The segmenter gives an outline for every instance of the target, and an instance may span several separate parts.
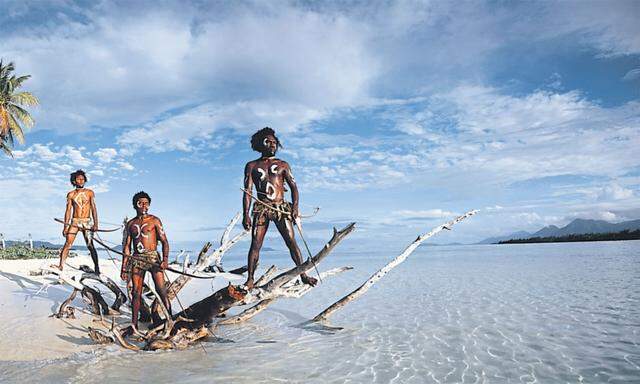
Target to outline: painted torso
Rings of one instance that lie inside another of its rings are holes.
[[[71,201],[73,208],[73,212],[72,217],[78,219],[89,219],[91,212],[91,200],[93,196],[93,191],[89,189],[81,188],[68,192],[67,198]]]
[[[254,185],[258,193],[258,198],[265,201],[279,203],[284,200],[285,186],[285,177],[289,169],[288,163],[276,158],[267,158],[265,159],[259,159],[252,162],[251,173],[251,177]]]
[[[146,251],[153,251],[157,250],[158,235],[157,231],[162,229],[158,219],[152,215],[147,215],[142,217],[136,217],[128,222],[127,229],[133,241],[133,253],[143,253]]]

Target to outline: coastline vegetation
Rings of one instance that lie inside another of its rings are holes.
[[[628,229],[620,232],[608,233],[599,233],[579,234],[575,234],[563,236],[537,237],[522,239],[514,239],[501,241],[496,244],[511,244],[534,243],[574,242],[605,241],[637,240],[640,239],[640,230],[629,231]]]
[[[59,249],[46,248],[42,247],[32,249],[28,246],[20,244],[16,244],[0,250],[0,259],[9,260],[39,259],[54,258],[58,257],[59,253]],[[71,252],[69,256],[72,257],[77,256],[77,253]]]

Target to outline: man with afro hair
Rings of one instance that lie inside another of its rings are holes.
[[[245,193],[243,197],[243,227],[247,230],[252,229],[252,239],[248,257],[248,276],[245,286],[250,290],[254,284],[254,274],[258,261],[261,247],[270,222],[273,221],[284,240],[290,252],[291,257],[296,265],[302,264],[302,256],[295,239],[293,225],[298,216],[299,196],[297,186],[288,163],[275,157],[276,152],[282,146],[273,128],[265,127],[256,132],[251,138],[252,149],[261,153],[261,157],[246,164],[244,174],[244,183]],[[313,285],[317,283],[316,279],[302,273],[301,278],[304,283]],[[254,185],[257,192],[257,199],[250,215],[251,195]],[[290,187],[292,203],[285,201],[285,183]]]
[[[57,268],[62,271],[70,249],[73,244],[78,232],[82,232],[87,247],[93,260],[95,273],[100,274],[97,252],[93,243],[93,234],[98,228],[98,218],[94,192],[90,189],[84,187],[87,180],[87,176],[83,170],[78,170],[70,174],[70,182],[75,188],[68,193],[66,199],[67,203],[64,218],[64,224],[62,234],[65,239],[65,243],[60,253],[60,261]]]

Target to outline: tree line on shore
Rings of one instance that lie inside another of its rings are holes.
[[[534,243],[572,242],[604,241],[636,240],[640,239],[640,230],[636,230],[632,231],[628,230],[623,230],[623,231],[611,233],[600,233],[578,234],[574,234],[562,236],[539,237],[535,237],[523,239],[514,239],[501,241],[496,244],[511,244]]]

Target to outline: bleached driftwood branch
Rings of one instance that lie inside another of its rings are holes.
[[[358,288],[330,306],[313,318],[313,322],[321,321],[325,320],[333,313],[350,302],[360,297],[365,293],[379,280],[383,277],[391,270],[401,263],[406,260],[408,256],[414,252],[416,248],[420,245],[427,239],[445,229],[450,230],[453,225],[477,213],[479,210],[472,210],[460,216],[453,220],[434,228],[429,232],[421,235],[398,256],[389,263],[375,273]]]
[[[228,325],[237,324],[249,320],[261,312],[279,298],[283,297],[292,298],[299,298],[314,288],[310,285],[302,283],[299,279],[295,279],[282,286],[283,289],[277,291],[278,295],[277,297],[269,298],[261,301],[252,307],[248,308],[236,315],[218,322],[217,325]],[[320,278],[324,280],[328,277],[354,268],[350,267],[339,267],[321,273]],[[260,282],[260,278],[256,283],[256,285]],[[263,277],[268,274],[264,273]]]
[[[64,272],[56,268],[46,267],[41,268],[42,272],[47,272],[56,275],[61,280],[73,288],[70,297],[63,302],[54,316],[59,318],[63,316],[67,313],[67,307],[75,297],[78,291],[89,301],[92,307],[92,312],[97,315],[104,314],[113,314],[113,311],[119,311],[121,305],[127,300],[126,296],[116,283],[107,276],[103,274],[96,275],[89,267],[83,265],[79,268],[83,273],[75,278]],[[84,283],[85,280],[92,280],[101,283],[114,293],[115,299],[113,304],[109,306],[106,301],[98,290]]]
[[[176,322],[176,327],[185,327],[196,328],[203,324],[208,326],[216,316],[235,306],[248,305],[282,296],[286,291],[285,285],[320,262],[334,249],[337,244],[355,229],[355,223],[351,223],[340,231],[334,230],[333,236],[320,252],[303,263],[278,275],[260,286],[255,286],[248,292],[238,287],[230,285],[217,291],[212,295],[192,305],[176,316],[192,319],[192,322],[183,324]]]
[[[248,232],[244,230],[232,238],[230,240],[230,234],[234,227],[240,219],[240,214],[236,214],[224,231],[220,241],[220,247],[210,253],[209,252],[212,245],[209,241],[204,245],[198,256],[197,260],[193,268],[193,272],[202,272],[213,263],[222,273],[222,267],[221,262],[222,258],[227,251],[248,233]],[[190,281],[192,277],[184,275],[179,275],[174,281],[170,283],[167,289],[169,300],[174,299],[179,291]]]

